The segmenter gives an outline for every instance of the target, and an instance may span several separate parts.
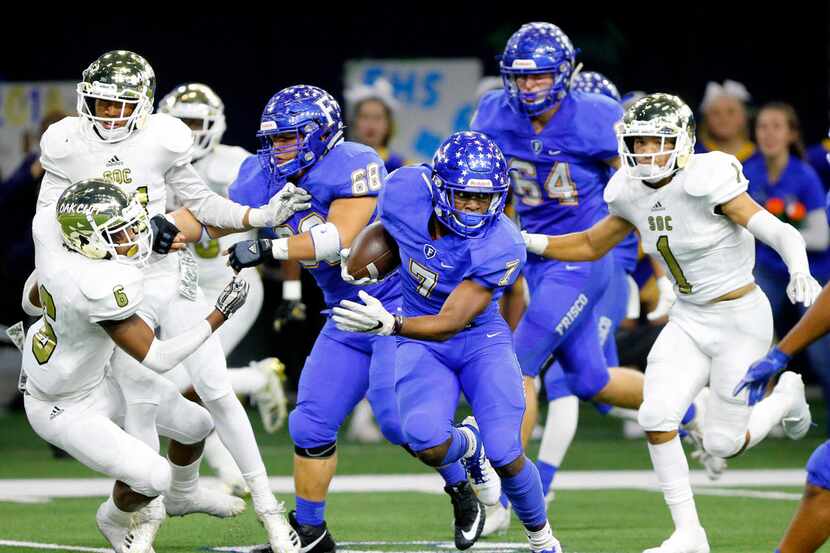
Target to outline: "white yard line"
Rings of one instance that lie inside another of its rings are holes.
[[[51,498],[103,497],[110,493],[113,481],[103,478],[84,479],[0,479],[0,501],[18,499],[29,502]],[[437,474],[409,474],[405,475],[348,475],[334,477],[331,492],[420,492],[442,494],[443,482]],[[636,471],[563,471],[557,475],[554,485],[555,490],[657,489],[658,484],[653,472],[649,470]],[[784,486],[803,486],[806,474],[803,469],[777,469],[773,470],[729,470],[716,482],[710,482],[703,471],[691,471],[692,483],[697,490],[714,487],[743,486],[761,487]],[[289,477],[270,477],[271,489],[278,493],[293,493],[293,479]],[[208,485],[218,485],[218,481],[210,476],[202,479]]]
[[[0,540],[0,547],[8,546],[9,547],[18,547],[39,550],[50,550],[71,551],[97,553],[114,553],[111,548],[95,548],[76,546],[30,542],[5,540]]]

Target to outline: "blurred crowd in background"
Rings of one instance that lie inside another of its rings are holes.
[[[801,118],[826,120],[826,114],[803,113],[785,100],[761,103],[753,100],[753,91],[736,80],[708,81],[701,75],[699,102],[692,98],[683,98],[697,110],[697,152],[719,150],[737,156],[750,183],[749,194],[772,214],[795,226],[805,238],[813,275],[823,286],[830,278],[830,231],[828,227],[828,191],[830,187],[830,137],[803,136]],[[275,261],[262,268],[265,291],[264,305],[255,326],[229,359],[229,365],[240,366],[250,361],[270,356],[278,356],[287,366],[289,396],[295,388],[300,369],[323,322],[321,294],[308,274],[300,274],[297,264],[281,266]],[[31,223],[43,170],[39,162],[38,136],[52,123],[73,113],[52,110],[42,114],[39,127],[24,134],[20,146],[21,161],[13,170],[0,173],[0,211],[3,215],[4,238],[0,242],[0,304],[0,325],[10,325],[26,317],[20,308],[20,291],[34,264]],[[396,99],[396,88],[382,77],[338,90],[329,90],[343,102],[348,126],[348,139],[374,147],[384,159],[389,173],[405,164],[427,161],[394,150],[392,143],[408,107]],[[644,369],[646,355],[666,318],[647,316],[658,308],[661,292],[648,258],[643,258],[634,276],[629,316],[616,335],[622,364]],[[785,294],[789,275],[777,253],[756,241],[756,280],[769,298],[773,308],[777,335],[782,336],[799,318],[803,310],[789,303]],[[812,345],[793,365],[819,387],[830,405],[830,335]],[[21,405],[15,386],[20,357],[10,344],[1,344],[0,355],[0,405],[12,407]],[[520,282],[505,305],[506,318],[517,320],[523,310],[525,295]],[[476,90],[468,91],[472,107],[485,92],[502,86],[501,77],[484,77]],[[284,298],[282,281],[302,280],[301,294]],[[624,91],[615,98],[625,106],[646,93],[638,91]],[[78,74],[89,60],[78,60]],[[167,90],[156,90],[156,99],[161,98]]]

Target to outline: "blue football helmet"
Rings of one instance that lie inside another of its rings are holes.
[[[591,71],[580,72],[574,76],[570,86],[570,90],[599,94],[606,96],[618,102],[621,102],[621,97],[617,88],[610,80],[600,73]]]
[[[576,52],[569,38],[556,26],[550,23],[538,22],[525,24],[511,36],[500,59],[500,69],[504,86],[512,108],[519,113],[535,116],[552,108],[567,95],[571,76],[574,70]],[[550,89],[539,92],[525,93],[520,91],[516,79],[522,75],[551,73],[553,77],[553,84]]]
[[[453,232],[465,238],[478,238],[484,235],[488,228],[495,223],[504,210],[509,184],[507,166],[504,156],[496,144],[483,133],[468,131],[453,134],[443,142],[433,157],[432,192],[434,211],[438,219]],[[455,194],[459,192],[491,195],[490,204],[485,214],[473,213],[456,209]]]
[[[257,134],[262,146],[257,152],[260,163],[275,182],[282,182],[318,161],[343,139],[344,127],[340,105],[331,95],[318,87],[306,85],[296,85],[281,90],[271,98],[265,108],[261,117],[260,129]],[[273,144],[273,137],[286,134],[293,135],[295,139],[291,145],[278,147]],[[288,161],[280,162],[276,156],[296,151],[295,157]]]

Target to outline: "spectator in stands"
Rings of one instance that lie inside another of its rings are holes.
[[[807,160],[822,180],[825,191],[830,191],[830,157],[830,136],[820,142],[811,146],[807,150]]]
[[[400,105],[394,97],[391,84],[383,79],[377,79],[373,85],[359,85],[349,89],[345,93],[348,108],[347,112],[349,126],[351,130],[351,140],[370,146],[376,150],[385,163],[387,171],[391,172],[400,167],[409,163],[403,156],[390,150],[389,145],[395,130],[394,114],[398,111]]]
[[[830,234],[825,206],[826,202],[825,193],[818,175],[806,161],[799,120],[793,107],[787,103],[775,102],[764,105],[758,113],[755,130],[759,151],[744,163],[743,170],[749,181],[749,194],[772,214],[793,225],[800,231],[805,241],[810,263],[811,274],[823,285],[830,279],[830,253],[828,249]],[[805,310],[789,303],[786,293],[789,276],[783,262],[777,254],[766,245],[756,240],[755,278],[769,299],[773,310],[776,334],[783,337]],[[807,357],[824,390],[825,398],[830,400],[830,336],[826,336],[811,345],[807,350]]]
[[[703,117],[698,129],[698,137],[695,147],[695,152],[720,151],[733,155],[743,162],[755,153],[755,147],[749,138],[747,103],[752,99],[743,84],[727,79],[722,85],[716,82],[708,81],[700,109]]]
[[[0,210],[3,214],[3,224],[6,234],[0,246],[0,285],[6,293],[2,294],[0,301],[1,323],[9,325],[21,320],[24,316],[20,304],[20,294],[26,279],[34,268],[34,250],[31,229],[39,188],[44,172],[40,162],[39,139],[48,126],[64,118],[67,114],[56,111],[46,114],[41,123],[40,130],[34,141],[35,147],[27,153],[20,165],[4,180],[0,181]]]

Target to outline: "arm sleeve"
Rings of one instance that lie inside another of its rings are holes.
[[[198,325],[167,340],[154,339],[145,357],[142,361],[143,365],[159,373],[168,371],[184,360],[204,343],[211,335],[211,328],[207,320],[203,320]]]
[[[805,220],[805,225],[799,230],[805,242],[806,249],[815,252],[822,252],[827,249],[830,242],[830,227],[828,227],[827,215],[824,209],[815,209],[809,212]]]
[[[210,190],[189,162],[173,166],[165,173],[165,181],[172,189],[183,206],[189,209],[200,222],[221,228],[242,230],[244,217],[248,208],[221,196]]]
[[[790,274],[801,273],[810,274],[807,254],[805,248],[805,241],[799,232],[792,226],[781,221],[765,210],[761,210],[750,218],[746,227],[754,236],[775,250],[784,261]]]

